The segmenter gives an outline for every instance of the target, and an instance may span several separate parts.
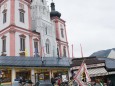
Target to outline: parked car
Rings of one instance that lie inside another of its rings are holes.
[[[53,86],[51,82],[49,81],[41,81],[37,82],[34,86]]]

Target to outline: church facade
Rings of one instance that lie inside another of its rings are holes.
[[[51,57],[58,57],[56,56],[65,57],[69,57],[69,53],[67,36],[66,29],[65,21],[60,18],[61,14],[59,12],[55,11],[55,7],[54,3],[51,3],[51,12],[50,12],[46,2],[46,0],[33,0],[32,2],[29,0],[1,0],[0,3],[0,44],[0,52],[2,56],[36,56],[35,52],[36,54],[37,52],[38,56]]]
[[[55,5],[53,1],[51,4],[51,11],[50,11],[46,0],[0,0],[0,61],[1,59],[0,66],[0,78],[4,78],[4,80],[12,85],[16,78],[20,76],[20,75],[24,75],[28,79],[32,78],[31,79],[34,84],[36,83],[40,74],[44,74],[44,77],[46,77],[46,79],[50,79],[53,76],[57,76],[59,72],[60,73],[64,72],[64,70],[66,74],[68,74],[69,66],[69,61],[67,58],[69,57],[69,49],[67,37],[66,26],[65,22],[61,17],[61,13],[55,10]],[[65,61],[68,62],[64,64],[63,59],[67,59]],[[38,61],[38,63],[34,61],[34,60]],[[14,60],[13,58],[18,58]],[[44,56],[45,62],[43,59]],[[38,64],[41,62],[43,63]],[[49,62],[49,63],[46,62],[50,61]],[[5,81],[2,82],[5,83]],[[12,63],[15,62],[17,63]],[[31,65],[29,64],[32,63]],[[67,66],[65,65],[68,64]]]

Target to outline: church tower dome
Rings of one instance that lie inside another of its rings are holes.
[[[50,17],[56,17],[60,18],[61,17],[61,13],[55,10],[55,3],[53,1],[51,4],[51,8]]]

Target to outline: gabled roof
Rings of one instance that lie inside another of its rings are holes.
[[[39,57],[27,57],[13,56],[0,56],[0,66],[6,66],[13,67],[11,66],[16,67],[70,67],[70,59],[68,58],[63,58],[49,57],[43,57],[43,62],[42,64],[42,59]]]

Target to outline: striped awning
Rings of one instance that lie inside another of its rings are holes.
[[[100,67],[102,68],[89,69],[88,70],[90,77],[101,76],[108,75],[108,73],[104,67]]]

